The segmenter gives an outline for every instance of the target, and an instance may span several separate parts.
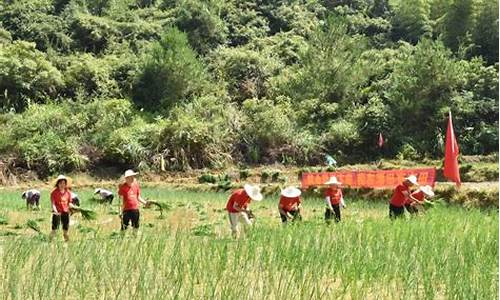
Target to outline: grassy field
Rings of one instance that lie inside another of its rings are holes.
[[[71,242],[64,244],[60,233],[57,242],[48,243],[43,236],[24,226],[28,220],[36,220],[45,235],[51,230],[48,191],[43,191],[42,200],[43,207],[41,212],[27,212],[18,192],[0,192],[0,214],[6,224],[0,226],[0,298],[7,299],[85,299],[139,298],[158,299],[453,299],[495,299],[498,294],[498,211],[467,210],[455,207],[437,207],[416,218],[390,222],[385,204],[347,199],[348,208],[343,211],[343,223],[326,226],[322,220],[323,207],[321,199],[304,199],[304,222],[282,227],[277,210],[277,197],[268,197],[262,202],[253,204],[252,209],[257,216],[256,224],[238,240],[232,240],[224,207],[228,194],[182,192],[163,189],[144,188],[144,196],[169,203],[171,208],[162,218],[156,209],[142,209],[141,232],[136,238],[130,232],[123,236],[119,234],[118,204],[107,206],[85,201],[91,197],[91,190],[78,191],[84,207],[94,208],[98,213],[98,220],[86,221],[77,215],[72,218],[76,223],[70,228]]]

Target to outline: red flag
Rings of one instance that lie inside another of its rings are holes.
[[[448,126],[446,136],[445,154],[444,165],[444,176],[452,181],[454,181],[458,187],[461,185],[458,160],[459,150],[458,144],[454,133],[451,112],[450,110],[449,115]]]
[[[381,133],[379,133],[378,142],[379,149],[380,147],[381,149],[384,144],[384,140],[383,137]]]

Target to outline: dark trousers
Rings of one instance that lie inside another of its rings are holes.
[[[328,208],[326,208],[325,213],[325,219],[327,223],[331,223],[330,222],[334,215],[336,223],[341,221],[341,218],[340,205],[338,204],[335,205],[332,205],[333,211]]]
[[[34,207],[39,207],[39,205],[40,195],[34,194],[31,198],[27,198],[26,201],[27,206],[28,208],[31,207],[36,206]]]
[[[114,195],[111,194],[111,195],[105,197],[104,200],[106,201],[110,204],[112,204],[113,198],[114,200]]]
[[[129,225],[129,223],[132,223],[132,227],[138,229],[139,227],[139,220],[140,214],[138,209],[136,210],[127,210],[123,211],[122,218],[121,230],[126,230]]]
[[[391,204],[389,206],[389,215],[391,219],[394,219],[405,216],[404,215],[404,211],[405,207],[404,206],[400,207],[395,206]]]
[[[52,230],[57,230],[59,227],[62,222],[62,227],[64,231],[68,231],[69,229],[69,222],[70,220],[69,213],[62,213],[59,215],[52,215]]]
[[[301,217],[300,211],[301,210],[298,209],[294,210],[288,211],[289,214],[293,216],[292,221],[301,220],[302,220],[302,215]],[[289,220],[288,219],[287,215],[283,214],[280,211],[280,216],[283,223],[285,223]]]

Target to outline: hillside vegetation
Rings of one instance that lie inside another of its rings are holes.
[[[294,165],[314,165],[324,161],[324,154],[331,154],[339,163],[360,163],[383,157],[416,160],[442,157],[448,111],[452,112],[462,155],[483,155],[498,151],[498,1],[446,0],[391,1],[385,0],[294,0],[282,1],[204,0],[113,0],[3,0],[0,7],[0,169],[31,170],[43,177],[59,172],[78,172],[109,165],[147,170],[184,170],[192,168],[219,168],[224,166],[278,163]],[[384,134],[385,142],[383,149],[377,148],[378,133]]]

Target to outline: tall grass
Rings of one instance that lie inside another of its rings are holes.
[[[493,299],[498,293],[498,216],[496,211],[484,212],[451,207],[436,208],[421,217],[391,222],[387,216],[387,206],[354,200],[344,212],[343,223],[326,226],[322,219],[323,207],[320,199],[304,199],[304,222],[287,226],[281,226],[276,207],[276,199],[268,198],[252,207],[258,218],[255,226],[246,231],[240,240],[231,240],[226,214],[223,210],[227,194],[179,192],[159,189],[144,189],[145,196],[171,204],[172,208],[163,220],[158,218],[159,213],[153,209],[142,210],[142,227],[140,236],[112,234],[119,228],[118,217],[110,212],[118,207],[94,206],[100,215],[96,221],[86,221],[75,217],[79,224],[71,228],[72,241],[67,244],[60,242],[47,243],[39,240],[31,231],[19,229],[19,236],[0,237],[0,298],[101,298],[196,299],[218,298],[227,299],[326,299],[347,298],[358,299],[443,298],[466,299]],[[43,232],[50,228],[50,210],[46,204],[41,212],[26,212],[22,201],[13,193],[3,193],[0,213],[8,215],[9,225],[0,225],[0,232],[15,231],[15,225],[27,219],[46,218],[40,224]],[[91,234],[80,228],[95,228]],[[91,191],[83,191],[81,195],[90,195]],[[109,217],[113,222],[101,224]]]

